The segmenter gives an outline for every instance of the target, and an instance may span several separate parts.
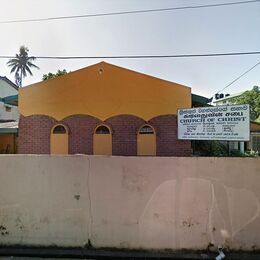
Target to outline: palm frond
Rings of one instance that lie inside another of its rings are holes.
[[[28,61],[27,64],[30,68],[31,67],[35,68],[40,69],[38,66]]]
[[[25,71],[26,71],[32,76],[33,75],[29,67],[30,66],[25,66]]]
[[[14,65],[11,70],[10,73],[12,73],[17,69],[17,65]]]
[[[19,61],[18,60],[14,58],[15,59],[11,59],[7,62],[8,66],[10,64],[15,64]]]
[[[37,57],[31,56],[27,58],[29,59],[27,60],[32,60],[32,61],[37,59],[35,58]]]
[[[22,69],[22,73],[23,77],[26,77],[27,75],[26,68],[24,66]]]

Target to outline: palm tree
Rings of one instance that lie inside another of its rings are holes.
[[[10,73],[16,72],[15,73],[15,79],[16,83],[20,88],[22,85],[22,79],[27,76],[27,72],[28,73],[32,76],[31,68],[35,68],[39,69],[39,67],[32,63],[36,58],[32,56],[30,58],[28,55],[29,50],[27,47],[23,46],[21,46],[19,50],[19,54],[16,54],[15,58],[10,59],[7,63],[8,67],[12,67]]]

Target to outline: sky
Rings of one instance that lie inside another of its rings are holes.
[[[0,0],[1,6],[0,27],[1,36],[0,45],[0,55],[14,56],[22,44],[29,48],[29,55],[36,56],[88,56],[153,55],[190,54],[260,51],[260,2],[256,3],[220,7],[133,14],[36,22],[6,24],[1,21],[90,14],[174,7],[232,2],[237,2],[241,0],[94,0]],[[210,97],[223,88],[255,64],[260,61],[260,55],[246,55],[242,56],[183,58],[137,59],[105,59],[106,62],[191,87],[193,93]],[[73,71],[99,62],[103,59],[65,60],[44,60],[38,59],[34,62],[41,70],[32,70],[34,76],[29,76],[23,81],[23,86],[42,81],[42,75],[51,72],[55,73],[59,69]],[[255,85],[260,85],[260,65],[222,92],[231,94],[250,89]],[[14,82],[14,75],[10,73],[10,68],[6,65],[7,59],[0,59],[0,76],[6,76]]]

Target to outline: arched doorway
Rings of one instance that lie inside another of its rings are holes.
[[[152,156],[156,155],[156,135],[155,131],[153,127],[149,125],[143,125],[139,130],[137,136],[137,155],[145,156],[145,155],[149,156],[148,155]]]
[[[95,129],[93,137],[93,154],[96,155],[112,155],[112,134],[110,128],[104,125],[100,125]]]
[[[51,131],[50,142],[50,153],[53,154],[68,154],[68,128],[61,124],[58,124],[53,127]]]

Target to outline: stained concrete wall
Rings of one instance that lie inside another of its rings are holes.
[[[211,244],[217,245],[221,244],[232,249],[241,249],[245,250],[260,249],[260,158],[173,158],[90,156],[58,156],[2,155],[0,159],[0,243],[6,245],[83,246],[89,243],[96,247],[141,248],[150,249],[205,249]]]

